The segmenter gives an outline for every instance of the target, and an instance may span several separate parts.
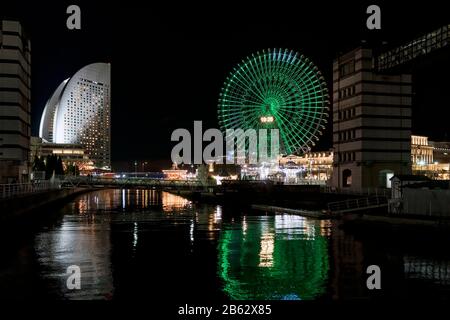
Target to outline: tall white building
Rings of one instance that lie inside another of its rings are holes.
[[[75,144],[81,144],[97,168],[111,169],[110,152],[110,121],[111,99],[110,64],[104,63],[95,63],[86,66],[81,69],[72,77],[62,82],[47,102],[41,119],[39,136],[47,142]]]

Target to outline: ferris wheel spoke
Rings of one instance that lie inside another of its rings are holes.
[[[258,103],[254,101],[243,99],[241,100],[223,99],[221,102],[223,106],[228,106],[226,107],[241,109],[244,107],[249,108],[253,108],[258,109],[256,108],[261,108],[262,104]]]
[[[303,106],[308,107],[313,107],[317,104],[319,108],[322,108],[325,102],[326,104],[326,99],[324,99],[319,96],[310,97],[309,94],[304,94],[304,98],[300,99],[297,97],[292,98],[291,100],[286,101],[285,105],[289,107],[292,103],[296,107],[299,99],[301,101]]]
[[[273,94],[275,94],[280,97],[284,97],[281,99],[284,100],[291,95],[291,89],[289,86],[289,84],[287,84],[279,79],[277,79],[277,81],[272,85],[277,89],[275,90],[273,89],[269,91]]]
[[[291,129],[287,128],[285,129],[290,137],[298,137],[302,143],[307,143],[309,139],[309,138],[304,131],[308,132],[308,130],[297,130],[293,129],[296,127],[294,127]],[[282,122],[282,123],[286,122],[286,118],[284,122]]]
[[[231,103],[227,103],[223,105],[225,105],[230,108],[234,110],[240,110],[244,107],[246,108],[257,109],[261,107],[261,105],[247,104],[240,104],[236,103],[232,104]]]
[[[296,126],[298,122],[296,124],[295,122],[293,123],[283,115],[282,114],[278,114],[279,118],[283,121],[280,121],[282,124],[286,126],[285,123],[289,123],[292,129],[290,129],[287,127],[285,127],[285,130],[289,131],[287,132],[291,132],[294,134],[298,136],[298,133],[302,134],[301,138],[303,139],[307,138],[304,133],[303,130],[296,130],[297,128]]]
[[[283,67],[281,67],[278,72],[278,76],[277,80],[279,88],[286,92],[289,92],[293,90],[297,81],[290,76],[285,76],[287,75],[283,73],[289,72],[287,68]]]
[[[239,105],[245,104],[246,105],[248,104],[261,107],[263,104],[263,102],[252,99],[249,97],[245,95],[243,97],[242,94],[239,98],[239,96],[232,96],[224,98],[222,98],[223,103],[224,102],[229,102],[227,101],[233,102]]]
[[[293,134],[292,135],[291,131],[284,122],[279,120],[281,117],[277,117],[280,118],[277,120],[281,123],[280,127],[280,131],[285,138],[285,139],[289,140],[289,145],[293,145],[295,141],[294,138],[300,138],[301,141],[303,141],[303,137],[302,137],[295,133]],[[292,127],[292,124],[291,125]]]
[[[228,124],[227,129],[231,129],[235,130],[237,128],[241,127],[242,125],[241,121],[237,120],[232,120],[225,122]]]
[[[244,116],[240,115],[236,115],[234,116],[228,117],[228,121],[233,123],[234,125],[231,129],[244,128],[246,118],[254,118],[252,117]],[[240,126],[237,126],[237,124],[240,124]]]
[[[255,97],[260,99],[263,100],[263,97],[261,93],[260,92],[256,92],[252,87],[252,84],[245,79],[247,78],[242,77],[242,79],[238,77],[234,76],[235,79],[234,80],[230,80],[231,82],[236,84],[236,86],[245,92],[249,92],[253,94],[254,96]]]
[[[277,59],[274,60],[273,65],[274,65],[273,74],[275,76],[275,80],[278,82],[282,82],[279,79],[280,76],[284,74],[280,69],[282,68],[282,64],[285,63],[281,60],[283,60],[283,58],[281,50],[279,50],[276,54]],[[279,86],[280,84],[281,83],[276,84]]]
[[[306,84],[305,85],[305,91],[308,92],[317,92],[317,94],[320,94],[322,91],[322,85],[320,83],[312,81]]]
[[[305,104],[305,101],[302,99],[298,97],[292,97],[288,99],[281,104],[280,103],[280,108],[285,108],[298,109]]]
[[[285,151],[285,153],[290,154],[291,154],[295,153],[296,145],[298,142],[299,141],[295,141],[292,136],[290,136],[288,131],[284,130],[280,130],[280,134],[282,138],[283,144]],[[301,143],[303,142],[302,140]]]
[[[235,120],[244,121],[243,117],[242,116],[242,112],[231,112],[224,114],[225,120],[228,121],[233,121]]]
[[[274,68],[273,63],[271,58],[270,58],[272,54],[269,49],[267,53],[264,56],[264,71],[265,69],[264,76],[265,80],[266,78],[267,84],[266,82],[267,90],[267,95],[271,91],[272,85],[270,82],[270,81],[273,77],[274,74],[273,69]]]
[[[253,68],[251,69],[250,69],[249,73],[251,76],[256,85],[258,85],[259,92],[261,92],[261,94],[264,98],[266,96],[265,79],[264,73],[260,68],[260,64],[256,63],[257,62],[255,57],[252,58],[249,63],[251,64]]]
[[[296,117],[292,118],[299,121],[311,120],[310,122],[314,123],[315,122],[320,122],[318,121],[325,115],[321,113],[319,114],[314,114],[312,115],[307,113],[303,113],[297,114],[293,113],[293,115]],[[292,113],[291,111],[290,113]],[[285,114],[284,112],[283,114]]]
[[[259,65],[258,63],[257,65],[258,69],[261,79],[263,85],[263,89],[266,95],[267,95],[268,92],[270,88],[269,83],[268,85],[267,80],[270,75],[268,71],[268,62],[270,63],[267,58],[267,56],[263,50],[263,54],[258,54]]]
[[[289,106],[281,106],[279,110],[281,112],[289,113],[304,114],[310,116],[317,116],[326,114],[323,110],[319,110],[314,108],[309,108],[306,106],[302,106],[301,108]]]
[[[243,69],[245,68],[247,71],[247,73],[245,77],[242,77],[250,84],[248,85],[252,85],[258,93],[258,95],[263,101],[264,97],[264,93],[258,85],[258,80],[257,76],[255,76],[254,72],[254,68],[252,64],[252,60],[251,59],[246,63],[243,65],[245,66],[241,68]],[[249,68],[248,64],[252,65],[252,68]]]
[[[249,85],[245,83],[240,80],[233,80],[237,87],[242,90],[241,93],[250,93],[256,98],[263,100],[263,98],[260,94],[260,93],[254,91]],[[232,95],[235,93],[225,93],[225,95],[229,94]]]

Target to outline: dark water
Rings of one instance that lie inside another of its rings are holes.
[[[0,265],[0,298],[77,299],[168,299],[180,301],[215,301],[231,299],[323,300],[344,299],[450,299],[450,252],[446,237],[439,237],[419,231],[404,233],[397,230],[344,230],[334,221],[314,220],[292,215],[264,215],[216,206],[196,204],[176,195],[152,190],[103,190],[80,196],[62,208],[59,217],[42,224],[35,232],[24,235],[18,231],[3,229],[3,234],[9,234],[1,242],[2,258]],[[366,284],[366,267],[373,264],[381,266],[381,290],[368,290]],[[72,265],[80,266],[81,274],[81,290],[67,289],[67,268]]]

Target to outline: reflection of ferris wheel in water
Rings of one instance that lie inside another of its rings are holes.
[[[316,66],[307,58],[295,52],[284,49],[270,49],[249,56],[231,72],[224,85],[220,96],[218,114],[220,124],[223,130],[228,129],[279,129],[280,149],[283,154],[307,153],[319,138],[326,122],[328,107],[328,93],[325,81]],[[242,134],[238,139],[244,139]]]

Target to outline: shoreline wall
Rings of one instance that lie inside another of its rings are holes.
[[[30,217],[31,218],[38,218],[38,212],[41,208],[55,204],[62,203],[70,198],[82,193],[91,191],[91,189],[83,188],[75,188],[73,189],[58,189],[34,193],[0,200],[0,224],[19,221],[24,218]]]

